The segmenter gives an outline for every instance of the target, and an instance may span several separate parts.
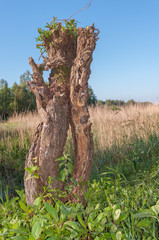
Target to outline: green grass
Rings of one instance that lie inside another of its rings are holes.
[[[26,133],[24,144],[21,144],[21,139],[18,132],[14,131],[15,132],[10,131],[12,132],[5,132],[5,134],[0,133],[0,173],[1,171],[0,178],[0,187],[1,191],[5,189],[7,185],[8,187],[9,185],[9,192],[13,193],[15,188],[21,189],[24,185],[23,182],[25,159],[28,152],[31,144],[30,143]]]
[[[155,133],[148,136],[146,140],[136,137],[135,139],[134,137],[127,142],[123,142],[122,144],[115,144],[110,147],[106,146],[104,150],[98,149],[95,141],[95,150],[93,158],[93,165],[91,174],[90,178],[91,182],[93,179],[100,180],[102,173],[107,171],[107,167],[114,169],[118,168],[118,169],[126,178],[131,180],[136,179],[137,174],[141,174],[145,171],[150,171],[158,164],[159,156],[159,139]],[[25,132],[25,136],[23,136],[23,145],[21,138],[18,131],[14,130],[15,131],[9,131],[4,133],[0,132],[0,156],[1,188],[5,189],[5,186],[9,185],[9,188],[13,190],[15,187],[21,189],[23,186],[23,181],[25,161],[26,156],[30,148],[31,144],[27,131]],[[73,160],[73,144],[71,139],[69,138],[66,145],[66,150]]]
[[[38,240],[74,239],[117,240],[159,240],[159,139],[156,131],[151,132],[147,131],[147,137],[143,138],[138,135],[129,138],[129,140],[116,141],[111,145],[101,149],[95,137],[95,149],[93,159],[93,165],[90,179],[85,197],[87,201],[87,207],[83,208],[81,204],[64,204],[58,200],[54,200],[54,205],[52,206],[43,202],[43,196],[37,198],[33,206],[26,206],[24,191],[14,191],[17,189],[23,189],[23,180],[25,159],[31,145],[31,140],[28,135],[27,131],[23,132],[23,142],[21,137],[15,126],[11,126],[6,132],[0,125],[0,190],[6,193],[1,197],[0,210],[0,240],[6,240],[10,239],[19,240]],[[69,138],[66,145],[66,151],[73,160],[73,147],[71,138]]]
[[[106,172],[104,172],[100,181],[94,180],[88,183],[88,189],[85,195],[87,202],[87,207],[85,208],[80,204],[72,204],[70,203],[64,204],[58,200],[53,199],[55,204],[52,207],[49,203],[43,202],[43,197],[41,196],[36,199],[33,206],[26,206],[25,197],[24,193],[21,191],[17,191],[18,195],[10,200],[6,192],[6,198],[0,205],[0,240],[17,239],[28,239],[32,240],[39,239],[76,239],[74,240],[83,239],[110,240],[112,239],[117,240],[121,239],[134,240],[142,239],[149,240],[155,240],[159,239],[159,203],[158,198],[159,194],[158,183],[159,185],[158,170],[158,164],[156,168],[152,168],[151,171],[146,171],[136,174],[136,178],[132,181],[125,178],[118,167],[114,168],[108,168]]]

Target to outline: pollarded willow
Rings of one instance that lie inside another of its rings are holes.
[[[39,29],[39,36],[37,40],[42,42],[36,46],[41,49],[41,54],[43,57],[43,63],[37,65],[30,56],[29,61],[33,72],[31,81],[27,83],[30,91],[35,93],[38,112],[41,118],[41,121],[36,130],[35,137],[26,160],[26,168],[32,166],[36,166],[38,178],[33,177],[28,179],[28,173],[26,170],[24,179],[27,204],[33,204],[35,198],[39,193],[43,191],[43,186],[47,184],[48,175],[52,177],[53,181],[51,187],[65,191],[64,189],[66,184],[56,179],[58,176],[58,161],[55,160],[63,155],[64,147],[66,142],[68,129],[70,124],[73,138],[75,155],[74,166],[72,176],[77,182],[81,181],[88,181],[92,165],[93,139],[91,131],[91,124],[89,121],[89,114],[87,106],[88,92],[88,81],[90,74],[90,67],[92,60],[92,55],[96,45],[97,37],[99,32],[93,25],[85,28],[77,28],[74,20],[65,23],[65,28],[61,23],[57,23],[54,18],[51,24],[47,24],[48,30]],[[84,205],[84,198],[79,185],[74,185],[70,194],[61,200],[65,201],[70,201],[76,202],[79,200],[75,197],[77,194]],[[50,70],[48,84],[44,83],[43,72]],[[44,57],[44,52],[48,54]]]

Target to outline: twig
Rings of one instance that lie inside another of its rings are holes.
[[[93,0],[91,0],[86,6],[76,12],[68,18],[66,19],[57,19],[57,21],[62,22],[66,22],[75,15],[81,11],[82,11],[90,7],[92,3]],[[77,22],[78,22],[78,21],[77,20]]]
[[[45,44],[43,43],[39,43],[41,44],[36,44],[36,46],[45,46]]]
[[[33,75],[28,71],[29,76],[31,76],[31,79]]]
[[[44,50],[41,54],[38,60],[40,61],[40,58],[43,57],[44,52],[46,52],[46,50]]]
[[[93,0],[91,0],[86,6],[76,12],[71,16],[65,20],[67,21],[75,15],[81,11],[82,11],[90,7]]]

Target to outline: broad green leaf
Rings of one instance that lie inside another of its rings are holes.
[[[79,228],[79,223],[72,221],[67,221],[63,224],[71,227],[73,228],[73,229],[79,232],[80,230],[81,232],[80,226]]]
[[[159,205],[155,205],[151,207],[151,208],[156,215],[158,215],[159,213]]]
[[[72,183],[76,186],[77,186],[77,181],[73,178],[70,179]]]
[[[20,220],[17,221],[17,219],[13,219],[9,222],[12,224],[12,229],[18,229],[21,223],[20,224]]]
[[[61,181],[64,181],[67,175],[67,171],[68,170],[64,169],[60,171],[60,175]]]
[[[127,213],[123,212],[122,211],[118,220],[118,222],[120,222],[126,219],[128,215]]]
[[[114,215],[115,216],[113,216],[115,221],[119,219],[121,213],[121,209],[117,209],[116,211],[115,209]]]
[[[61,198],[63,198],[67,196],[67,193],[66,192],[63,192],[59,193],[58,197]]]
[[[21,228],[19,225],[19,227],[15,229],[11,229],[11,231],[15,233],[19,236],[20,235],[21,236],[25,236],[27,233],[28,232],[26,228],[25,230],[25,228],[21,226]]]
[[[57,223],[59,220],[58,215],[55,209],[56,208],[52,208],[54,207],[50,204],[46,202],[44,202],[45,207],[47,211],[52,217],[55,221]]]
[[[138,222],[137,226],[142,228],[143,226],[143,228],[146,227],[150,227],[152,222],[152,221],[148,219],[144,219],[142,220],[139,222]]]
[[[19,204],[22,210],[26,212],[28,212],[28,209],[26,205],[21,201],[19,201]]]
[[[48,240],[57,240],[57,237],[55,236],[53,236],[47,239]]]
[[[71,233],[68,239],[68,240],[71,239],[76,239],[76,238],[77,237],[79,233],[73,229],[69,227],[67,227],[67,231],[68,229]],[[77,240],[79,240],[79,239],[78,237]]]
[[[68,185],[63,188],[70,194],[72,190],[73,186],[74,185]]]
[[[39,175],[35,172],[34,171],[33,177],[37,179],[39,179]]]
[[[103,217],[100,223],[101,227],[102,226],[104,225],[104,227],[107,221],[107,218],[105,217],[104,219]]]
[[[97,213],[95,212],[93,212],[89,215],[88,220],[89,221],[87,221],[89,229],[92,231],[95,223],[94,220],[94,219],[97,215]]]
[[[36,164],[35,167],[32,163],[30,167],[31,168],[25,168],[26,171],[30,174],[36,171],[37,170],[39,170],[39,168]]]
[[[94,223],[95,224],[99,223],[103,217],[105,217],[103,212],[99,214],[95,220]]]
[[[156,205],[159,205],[159,199],[156,203]]]
[[[88,227],[91,232],[93,229],[93,224],[90,222],[88,222]]]
[[[34,171],[39,170],[39,167],[35,165],[36,166],[32,166],[31,170],[33,171],[31,172],[36,172]]]
[[[39,207],[41,203],[41,199],[42,201],[41,197],[38,197],[34,200],[33,207]]]
[[[111,231],[115,233],[117,231],[117,227],[113,224],[111,227]]]
[[[28,240],[28,237],[27,237],[20,235],[16,235],[18,236],[10,237],[10,239],[15,240]]]
[[[150,209],[146,209],[148,210],[144,210],[138,213],[134,214],[134,218],[141,218],[150,217],[154,217],[155,219],[154,212]]]
[[[35,240],[35,239],[32,234],[30,236],[29,234],[29,239],[27,240]]]
[[[99,203],[98,203],[95,208],[95,210],[99,209],[100,205]]]
[[[34,224],[32,228],[32,234],[36,240],[37,239],[38,239],[41,233],[41,221],[39,220],[37,220]]]
[[[72,163],[68,163],[67,166],[69,173],[72,174],[73,168],[73,164]]]
[[[80,214],[78,212],[77,214],[77,218],[79,222],[84,229],[87,229],[85,224]]]
[[[111,240],[116,240],[116,234],[113,232],[111,232]]]
[[[27,181],[31,178],[32,174],[33,173],[30,174],[29,173],[27,177],[26,180]]]
[[[58,158],[54,161],[61,161],[65,160],[65,157],[64,158],[63,156]]]
[[[26,166],[25,170],[29,173],[31,174],[32,172],[31,168],[27,168]]]
[[[64,205],[63,205],[60,207],[61,211],[60,219],[63,223],[64,222],[70,212],[70,209],[68,208]]]
[[[88,221],[90,221],[94,219],[97,215],[97,213],[96,212],[92,212],[92,214],[91,212],[88,218]],[[91,210],[93,210],[92,208]]]
[[[116,240],[121,240],[122,238],[122,233],[123,232],[119,231],[116,233]]]

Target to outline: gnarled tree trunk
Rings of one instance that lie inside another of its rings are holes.
[[[36,131],[34,141],[31,147],[28,155],[26,159],[26,167],[30,167],[32,164],[38,166],[39,179],[31,178],[26,180],[28,173],[26,170],[24,179],[27,204],[33,204],[35,198],[42,190],[42,186],[46,185],[48,176],[51,176],[54,180],[58,175],[58,163],[56,159],[63,155],[63,152],[66,141],[69,124],[71,125],[72,132],[74,143],[75,155],[73,177],[78,181],[82,180],[87,181],[89,177],[92,163],[93,142],[91,130],[91,123],[89,123],[89,114],[87,106],[88,92],[88,81],[90,74],[90,65],[92,61],[92,55],[95,48],[98,33],[95,33],[95,29],[93,25],[85,29],[81,28],[77,28],[77,40],[67,30],[63,31],[61,26],[59,23],[58,31],[52,30],[52,35],[50,40],[44,40],[44,45],[48,53],[42,64],[36,65],[33,59],[29,57],[29,62],[33,70],[32,81],[28,82],[28,86],[35,95],[36,99],[38,112],[41,118],[41,121]],[[77,201],[77,200],[74,196],[75,193],[79,194],[83,203],[84,203],[81,191],[78,187],[74,187],[71,195],[67,197],[64,201],[68,200]],[[48,86],[43,79],[43,71],[51,69]],[[65,185],[61,182],[57,180],[53,182],[52,187],[63,190]]]

